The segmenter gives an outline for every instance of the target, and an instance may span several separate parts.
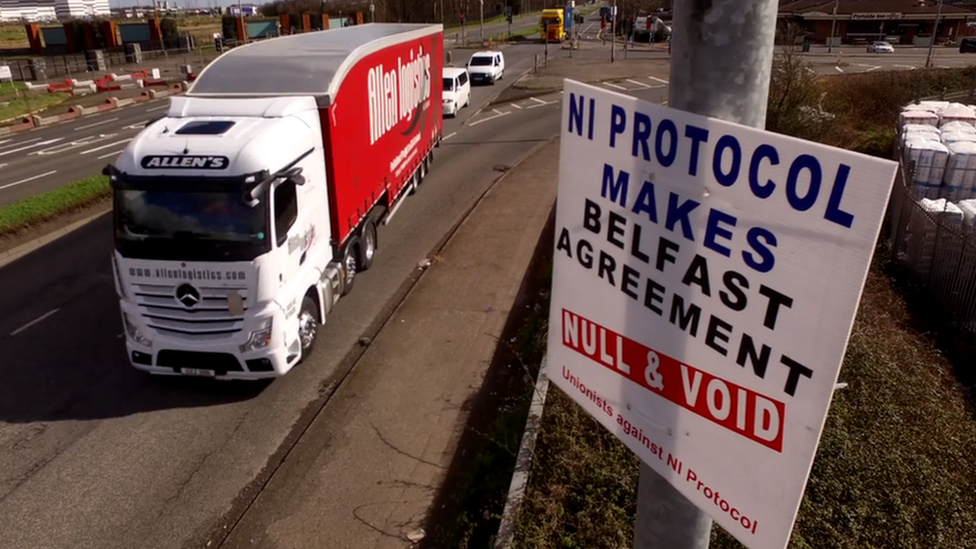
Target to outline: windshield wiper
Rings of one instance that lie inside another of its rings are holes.
[[[175,239],[211,239],[212,235],[203,232],[199,232],[184,230],[179,231],[174,231],[171,236]]]

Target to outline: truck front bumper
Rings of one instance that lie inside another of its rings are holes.
[[[125,329],[126,350],[130,363],[134,368],[156,375],[206,377],[222,380],[254,380],[274,378],[285,375],[300,359],[300,352],[290,351],[279,337],[273,337],[270,345],[259,350],[243,351],[241,342],[230,338],[225,341],[207,341],[201,342],[169,337],[149,329],[144,325],[136,312],[123,305],[123,322]]]

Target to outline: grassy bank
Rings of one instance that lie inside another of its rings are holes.
[[[33,196],[12,204],[0,207],[0,237],[55,218],[62,215],[78,210],[110,195],[111,190],[106,176],[96,176],[74,182],[64,187]]]
[[[976,547],[976,425],[972,387],[960,382],[954,366],[930,340],[932,328],[911,307],[887,263],[887,250],[879,248],[867,280],[840,376],[849,386],[835,394],[790,544],[791,549]],[[624,547],[632,544],[639,461],[560,390],[551,387],[526,497],[520,513],[515,548]],[[797,58],[777,63],[770,94],[767,129],[871,154],[890,157],[898,111],[915,98],[969,90],[976,84],[976,69],[886,72],[823,78],[811,74]],[[713,527],[711,549],[742,549],[741,545],[719,527]]]
[[[64,103],[71,98],[71,94],[59,93],[47,93],[39,94],[28,97],[22,94],[17,97],[7,92],[0,102],[0,120],[5,120],[13,118],[22,117],[32,113],[37,113]]]

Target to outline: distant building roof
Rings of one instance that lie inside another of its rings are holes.
[[[837,3],[837,13],[840,19],[934,19],[939,11],[938,0],[842,0]],[[820,18],[826,16],[832,17],[836,0],[781,0],[779,7],[779,16],[800,16],[806,18]],[[944,3],[941,10],[942,17],[957,19],[969,16],[976,17],[976,9],[972,6]]]

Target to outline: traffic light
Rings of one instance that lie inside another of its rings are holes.
[[[509,24],[512,24],[513,20],[513,17],[511,13],[509,13],[506,15],[506,19]]]
[[[465,16],[466,15],[462,14],[460,16],[460,23],[463,25],[465,22]]]

